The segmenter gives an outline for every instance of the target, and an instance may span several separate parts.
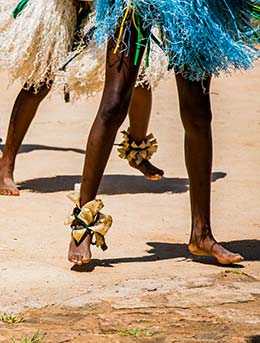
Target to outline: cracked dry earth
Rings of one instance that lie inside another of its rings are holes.
[[[67,260],[67,249],[71,231],[62,224],[72,206],[65,195],[79,182],[84,158],[86,137],[99,104],[100,95],[74,104],[64,104],[63,98],[53,96],[42,104],[17,158],[14,178],[21,188],[21,197],[0,197],[0,317],[11,313],[18,319],[24,317],[23,322],[12,325],[0,320],[0,343],[114,343],[118,342],[207,343],[260,343],[260,151],[260,101],[259,97],[260,62],[255,69],[245,74],[237,73],[231,78],[222,77],[212,80],[213,131],[214,135],[214,158],[212,178],[212,224],[216,239],[233,252],[240,252],[246,259],[238,265],[222,267],[210,258],[196,258],[187,253],[190,230],[189,188],[183,155],[183,130],[179,114],[176,86],[174,80],[163,81],[153,95],[153,107],[149,129],[159,141],[159,149],[151,161],[165,171],[165,177],[157,182],[148,181],[119,158],[114,148],[97,196],[105,202],[104,212],[113,216],[113,225],[107,237],[108,250],[103,252],[93,248],[93,259],[88,267],[80,268],[72,267]],[[8,82],[6,73],[0,72],[0,134],[4,141],[12,105],[19,90],[19,84],[6,89]],[[123,139],[119,133],[115,141],[119,142]],[[124,123],[121,129],[126,129],[129,123]],[[38,332],[35,340],[30,339]]]
[[[180,278],[152,280],[133,280],[115,285],[114,294],[105,294],[102,302],[93,302],[86,303],[81,306],[48,306],[38,309],[30,309],[21,314],[24,318],[24,322],[17,324],[0,324],[0,342],[9,342],[13,339],[32,337],[35,332],[39,331],[40,342],[53,343],[63,343],[67,342],[76,343],[91,342],[95,343],[110,342],[156,342],[209,343],[213,342],[224,343],[260,343],[260,283],[252,277],[236,269],[229,268],[214,276],[192,279],[188,282]]]

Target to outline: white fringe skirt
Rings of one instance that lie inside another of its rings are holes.
[[[34,87],[35,93],[42,84],[53,85],[53,88],[69,92],[71,101],[93,95],[102,90],[104,84],[105,70],[105,45],[97,48],[93,38],[86,48],[68,64],[64,71],[60,71],[61,67],[70,56],[77,19],[75,0],[29,0],[19,15],[14,19],[12,13],[19,0],[0,0],[0,67],[8,71],[11,82],[15,80],[21,81],[25,88]],[[156,44],[151,44],[151,50],[149,67],[142,66],[140,76],[137,81],[137,85],[156,87],[161,79],[167,77],[169,73],[166,68],[167,60],[164,54]],[[82,31],[82,35],[86,34],[95,24],[95,13],[93,12],[85,21]]]
[[[10,76],[11,81],[20,80],[28,88],[33,86],[36,92],[40,85],[44,82],[48,84],[52,81],[57,70],[67,56],[72,46],[74,30],[76,23],[76,8],[73,0],[29,0],[22,12],[14,19],[12,12],[18,3],[18,0],[0,0],[0,67],[8,71]]]
[[[63,72],[57,72],[55,84],[55,87],[62,90],[65,84],[66,89],[70,94],[70,98],[72,102],[81,98],[92,96],[99,92],[103,89],[105,77],[106,53],[106,48],[104,45],[97,48],[95,40],[92,40],[87,47],[70,62],[67,65]],[[162,79],[166,79],[173,74],[173,71],[168,71],[167,66],[168,62],[167,57],[164,53],[155,43],[151,43],[148,66],[144,57],[143,60],[136,83],[136,86],[140,86],[155,89]],[[84,27],[84,35],[88,32],[94,24],[95,19],[94,14]]]

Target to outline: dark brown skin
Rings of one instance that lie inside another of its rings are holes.
[[[223,248],[214,238],[211,230],[210,219],[210,195],[212,160],[211,109],[209,93],[210,85],[210,78],[202,82],[188,82],[180,74],[176,76],[178,90],[181,116],[185,132],[185,159],[190,182],[190,193],[192,226],[189,247],[190,252],[195,255],[215,257],[219,263],[228,264],[242,261],[243,257],[239,254],[235,254]],[[138,65],[134,66],[133,62],[135,51],[136,32],[133,28],[131,38],[131,47],[128,54],[113,54],[114,44],[112,40],[108,41],[105,85],[100,106],[88,138],[86,155],[81,187],[81,206],[96,197],[97,191],[113,145],[117,131],[126,117],[138,71],[143,51],[142,49]],[[69,259],[76,254],[81,247],[69,250]],[[73,263],[82,264],[83,260],[79,258],[76,263],[74,258]]]
[[[124,120],[127,114],[142,57],[144,50],[142,46],[137,66],[134,66],[134,54],[132,50],[127,54],[118,52],[115,55],[114,50],[115,46],[112,39],[107,43],[106,72],[105,84],[101,101],[99,108],[88,138],[86,154],[82,178],[80,195],[81,205],[82,206],[91,200],[95,199],[101,179],[114,143],[117,132]],[[73,248],[71,243],[68,254],[70,262],[73,256],[80,250],[78,256],[83,253],[81,246]],[[131,46],[135,46],[136,36],[136,31],[132,26]],[[76,263],[74,258],[73,263],[80,264],[84,261],[79,258]]]
[[[70,243],[68,258],[71,262],[78,265],[85,264],[89,262],[91,258],[91,252],[90,248],[91,240],[91,236],[89,233],[84,240],[78,245],[77,246],[75,241],[72,236]]]
[[[44,98],[46,97],[50,90],[44,83],[36,95],[32,87],[28,90],[22,89],[16,99],[12,112],[9,125],[7,137],[2,158],[0,161],[0,195],[11,195],[15,196],[19,195],[19,191],[14,182],[13,175],[16,156],[28,129],[35,115],[39,105]]]
[[[137,144],[141,143],[147,134],[151,111],[152,103],[152,94],[151,90],[146,87],[139,86],[134,88],[133,94],[129,111],[130,132],[129,133],[131,137]],[[152,180],[159,180],[164,176],[164,171],[160,169],[155,166],[148,160],[144,160],[138,165],[133,161],[129,162],[130,166],[139,170],[147,179]],[[142,117],[140,121],[141,115]]]
[[[48,95],[50,88],[43,84],[39,91],[35,93],[33,87],[28,90],[22,89],[18,95],[13,108],[10,120],[7,137],[2,158],[0,161],[0,195],[19,196],[19,190],[15,184],[13,176],[16,156],[28,129],[32,121],[36,114],[38,108],[43,99]],[[150,117],[151,109],[151,90],[147,89],[148,88],[137,87],[134,92],[133,97],[129,111],[130,131],[133,138],[137,143],[141,142],[147,135],[147,129]],[[161,178],[163,174],[163,171],[157,168],[150,163],[150,161],[143,161],[140,165],[130,164],[133,167],[139,170],[147,179],[157,180]]]
[[[229,264],[242,261],[243,257],[239,254],[235,254],[225,249],[217,243],[212,234],[210,219],[210,204],[211,182],[212,160],[212,143],[211,120],[212,117],[209,92],[210,90],[210,77],[202,82],[190,82],[186,80],[180,75],[176,75],[176,79],[178,90],[181,117],[185,132],[185,157],[186,165],[189,177],[192,226],[189,247],[190,252],[195,255],[204,256],[213,256],[222,264]]]

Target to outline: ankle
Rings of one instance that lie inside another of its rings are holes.
[[[138,143],[134,141],[130,134],[129,129],[126,131],[122,131],[123,137],[123,141],[119,144],[118,153],[119,151],[119,156],[120,158],[128,160],[129,164],[132,160],[137,166],[141,164],[142,161],[150,159],[154,152],[156,152],[158,147],[157,142],[157,141],[153,136],[153,134],[148,134],[142,142]]]
[[[6,171],[10,174],[13,174],[14,166],[14,160],[12,159],[4,153],[3,154],[3,155],[1,159],[0,158],[0,163],[1,169]]]
[[[196,225],[193,225],[189,244],[200,245],[202,241],[203,242],[210,240],[210,241],[215,240],[212,233],[211,226],[208,224],[203,223],[203,225],[200,221],[200,223],[196,223]]]

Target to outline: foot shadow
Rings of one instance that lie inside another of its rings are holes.
[[[248,336],[247,343],[260,343],[260,335],[257,335],[249,337]]]
[[[71,270],[79,272],[92,272],[97,267],[107,267],[111,268],[117,264],[128,263],[151,262],[172,259],[180,259],[179,262],[186,260],[204,264],[210,264],[225,268],[229,267],[229,265],[220,265],[214,258],[208,257],[200,257],[192,255],[188,250],[188,245],[179,243],[151,242],[146,242],[149,248],[147,251],[148,255],[133,257],[126,257],[106,259],[101,260],[97,259],[92,259],[89,264],[80,266],[74,265]],[[260,261],[260,241],[252,239],[250,240],[246,240],[226,242],[221,242],[220,244],[234,252],[239,251],[244,257],[246,261]],[[243,268],[243,266],[239,264],[231,264],[232,268]]]
[[[79,272],[91,272],[97,267],[107,267],[112,268],[115,264],[130,263],[147,262],[151,262],[168,259],[181,258],[185,259],[189,258],[189,253],[187,244],[157,242],[146,242],[149,248],[147,251],[148,255],[135,257],[126,257],[106,259],[101,260],[97,259],[92,259],[89,264],[79,266],[75,265],[70,269]]]
[[[74,184],[76,183],[80,183],[81,181],[81,176],[79,175],[58,175],[53,177],[37,178],[28,180],[18,183],[19,189],[24,190],[29,190],[33,192],[40,193],[52,193],[64,191],[70,191],[74,189]]]
[[[189,187],[189,182],[187,178],[167,178],[165,177],[158,181],[153,181],[145,179],[143,176],[114,174],[112,175],[104,175],[100,186],[98,194],[114,195],[121,194],[153,193],[157,194],[169,192],[172,193],[183,193],[188,191]],[[34,192],[45,193],[50,193],[64,191],[69,191],[74,189],[74,183],[81,183],[81,176],[77,175],[58,175],[54,177],[38,178],[24,181],[19,184],[20,188],[30,190]],[[227,173],[221,172],[214,172],[212,175],[212,182],[214,182],[225,177]]]

